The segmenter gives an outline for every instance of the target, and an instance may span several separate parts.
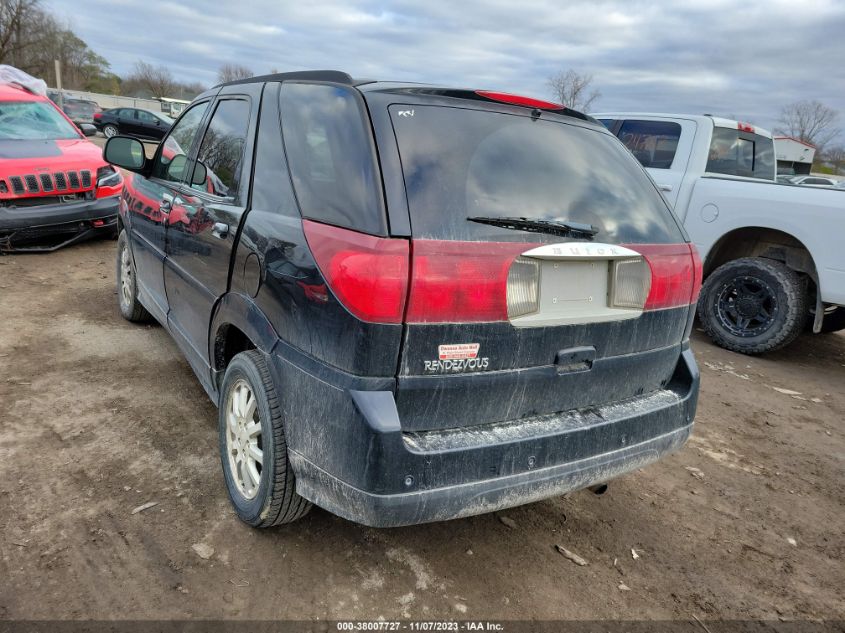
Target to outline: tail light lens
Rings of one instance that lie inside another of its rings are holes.
[[[415,240],[411,242],[412,256],[410,291],[406,321],[411,323],[506,321],[509,315],[509,285],[511,265],[520,254],[532,245],[520,243],[468,242],[429,240]],[[529,280],[526,275],[526,293]]]
[[[696,302],[701,284],[702,271],[700,259],[694,246],[687,243],[665,244],[631,245],[630,247],[643,254],[651,269],[652,283],[644,306],[644,310],[654,310],[685,306]]]
[[[101,120],[102,116],[102,113],[100,112],[95,112],[93,115],[93,119],[96,120]]]
[[[539,311],[539,264],[538,260],[521,257],[517,257],[509,269],[507,281],[507,312],[509,318],[514,318]]]
[[[382,238],[305,220],[303,226],[307,242],[327,283],[339,301],[354,315],[361,320],[380,323],[401,323],[407,294],[409,263],[409,244],[407,240]]]
[[[641,258],[634,259],[618,260],[613,263],[612,276],[612,286],[610,294],[610,306],[616,308],[625,308],[642,310],[648,298],[651,285],[651,271],[645,260]]]
[[[537,244],[411,240],[377,237],[304,219],[303,224],[306,238],[322,274],[337,299],[355,316],[363,321],[384,323],[431,323],[504,321],[537,312],[540,308],[540,261],[520,255]],[[668,245],[631,245],[643,257],[612,261],[608,305],[613,308],[653,310],[685,306],[696,302],[701,283],[701,262],[693,246],[685,243]]]

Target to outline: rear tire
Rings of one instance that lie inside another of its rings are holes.
[[[152,320],[151,316],[138,299],[135,264],[129,246],[126,230],[121,230],[118,237],[116,265],[116,276],[119,307],[122,316],[132,322],[146,322]]]
[[[295,521],[306,515],[311,508],[311,503],[296,493],[295,477],[289,462],[280,402],[263,353],[256,349],[236,354],[227,368],[220,393],[219,412],[219,445],[224,476],[230,500],[239,519],[254,527],[265,528]]]
[[[703,285],[698,306],[699,317],[706,332],[716,344],[732,351],[747,354],[760,354],[781,348],[792,342],[802,331],[808,311],[807,279],[779,262],[763,258],[742,258],[724,264],[711,273]]]
[[[103,127],[103,133],[106,138],[110,138],[119,134],[119,130],[114,124],[108,124]]]

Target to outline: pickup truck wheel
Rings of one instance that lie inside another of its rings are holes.
[[[710,274],[703,286],[698,306],[699,316],[706,332],[716,344],[732,351],[748,354],[760,354],[781,348],[793,341],[802,331],[808,310],[808,296],[806,279],[780,262],[762,258],[742,258],[724,264]]]
[[[116,274],[118,293],[119,308],[123,317],[132,322],[145,322],[151,320],[151,316],[138,299],[135,267],[128,244],[128,237],[126,231],[122,230],[118,237],[117,249]]]
[[[235,355],[226,370],[220,395],[219,412],[219,444],[225,481],[230,499],[239,518],[253,527],[269,527],[294,521],[304,516],[311,509],[311,504],[295,492],[295,477],[289,463],[280,402],[262,351],[252,350]]]

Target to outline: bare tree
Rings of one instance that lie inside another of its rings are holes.
[[[225,63],[218,69],[218,79],[219,83],[224,83],[249,78],[255,76],[252,70],[242,65],[231,63]]]
[[[832,166],[836,173],[841,173],[845,167],[845,146],[839,145],[830,146],[826,149],[822,158]]]
[[[775,129],[777,133],[788,135],[814,145],[821,154],[826,145],[839,135],[840,130],[836,125],[839,118],[839,112],[815,100],[806,100],[793,103],[782,108],[779,120],[781,127]]]
[[[548,78],[548,85],[552,93],[558,102],[570,108],[581,111],[589,110],[594,101],[600,97],[601,93],[596,89],[590,89],[593,81],[593,76],[589,74],[581,74],[572,69],[560,72]]]
[[[179,87],[170,70],[165,65],[154,66],[150,63],[140,60],[135,63],[133,71],[125,80],[126,90],[130,92],[140,90],[147,91],[153,98],[171,97],[176,93]]]

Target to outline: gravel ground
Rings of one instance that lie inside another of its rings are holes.
[[[702,389],[695,433],[684,450],[657,464],[614,481],[603,497],[582,492],[500,513],[438,524],[388,530],[363,528],[316,509],[300,523],[264,531],[249,529],[235,518],[226,499],[216,448],[216,411],[163,328],[128,324],[118,315],[114,283],[114,241],[84,244],[48,255],[0,256],[0,619],[342,618],[639,619],[845,619],[843,471],[845,402],[845,335],[805,336],[787,350],[752,360],[714,347],[697,332],[693,343],[702,372]],[[557,544],[587,560],[578,566],[557,551]]]

